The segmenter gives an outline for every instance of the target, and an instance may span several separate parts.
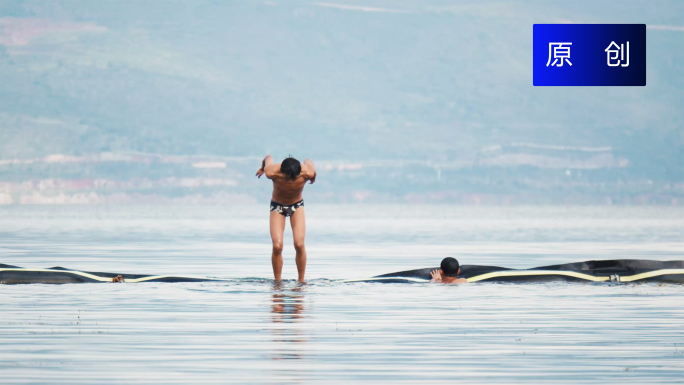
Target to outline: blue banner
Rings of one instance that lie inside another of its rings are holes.
[[[646,24],[534,24],[533,29],[533,86],[646,86]]]

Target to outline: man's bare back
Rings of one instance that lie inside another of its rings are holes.
[[[283,263],[282,255],[283,245],[283,236],[286,218],[289,217],[293,231],[294,244],[296,252],[296,262],[298,270],[298,280],[303,283],[306,266],[306,254],[304,242],[305,234],[305,226],[304,203],[302,196],[302,192],[307,181],[314,184],[316,177],[316,173],[313,163],[307,158],[302,165],[295,158],[288,158],[278,164],[273,163],[273,158],[269,155],[264,158],[256,175],[259,179],[264,174],[273,181],[273,190],[271,203],[270,226],[271,237],[273,242],[272,263],[275,280],[280,282]]]

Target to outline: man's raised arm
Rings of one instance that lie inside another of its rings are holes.
[[[267,178],[271,179],[280,169],[280,164],[274,164],[272,155],[267,155],[262,161],[261,167],[257,170],[256,175],[259,179],[265,172]]]
[[[315,181],[316,177],[316,173],[313,162],[309,159],[305,159],[304,164],[306,167],[306,174],[307,178],[310,182],[312,185]]]

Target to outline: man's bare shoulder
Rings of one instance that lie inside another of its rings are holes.
[[[301,165],[301,176],[308,180],[312,178],[316,175],[315,167],[311,164],[305,163]]]
[[[270,164],[265,167],[265,173],[267,178],[270,179],[281,178],[283,175],[280,170],[281,166],[280,162],[277,164]]]
[[[468,283],[467,279],[461,278],[451,277],[447,277],[442,280],[442,283],[449,284],[457,284]]]
[[[284,183],[288,181],[288,179],[284,174],[279,171],[275,172],[274,172],[269,179],[270,179],[275,183]]]

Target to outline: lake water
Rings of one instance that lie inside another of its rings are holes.
[[[134,284],[0,285],[0,383],[16,383],[338,383],[354,381],[396,383],[432,382],[503,383],[681,383],[684,376],[684,286],[665,284],[499,284],[485,283],[454,286],[427,284],[338,283],[333,280],[365,277],[406,269],[436,266],[444,256],[454,256],[463,264],[492,264],[517,268],[593,259],[684,259],[684,207],[473,207],[451,206],[339,206],[310,204],[307,208],[308,285],[297,288],[291,232],[286,230],[284,285],[276,288],[271,281],[268,206],[223,207],[187,206],[0,206],[0,263],[36,268],[62,266],[79,270],[221,277],[232,280],[218,283],[146,283]]]

